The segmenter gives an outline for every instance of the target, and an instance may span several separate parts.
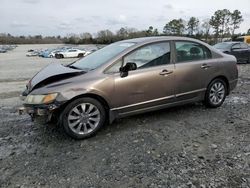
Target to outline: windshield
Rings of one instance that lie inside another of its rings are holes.
[[[216,48],[219,49],[229,49],[231,47],[231,43],[219,43],[213,46]]]
[[[117,42],[119,43],[114,43],[103,48],[77,61],[71,65],[70,66],[80,69],[87,70],[91,70],[95,69],[100,66],[104,64],[110,60],[123,51],[132,46],[136,44],[135,43],[127,42]]]

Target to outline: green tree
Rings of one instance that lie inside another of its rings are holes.
[[[250,27],[247,32],[248,35],[250,35]]]
[[[116,32],[116,36],[117,40],[121,40],[129,38],[128,37],[128,29],[123,27],[121,28]]]
[[[216,43],[218,40],[219,35],[222,39],[223,38],[225,33],[228,32],[229,32],[229,25],[231,17],[231,14],[229,10],[225,9],[221,10],[217,10],[211,18],[209,22],[209,23],[214,29]]]
[[[184,31],[185,27],[184,20],[180,19],[173,19],[164,26],[163,31],[164,34],[177,35],[182,35]]]
[[[233,14],[232,12],[231,15],[231,21],[230,26],[231,24],[232,35],[234,35],[235,30],[239,28],[240,24],[243,22],[243,18],[240,11],[238,10],[234,10]]]
[[[157,27],[155,30],[154,28],[153,35],[154,36],[158,36],[159,34]]]
[[[150,26],[147,31],[146,31],[148,36],[152,36],[153,34],[153,29],[155,29],[151,26]]]
[[[191,17],[188,22],[187,25],[188,33],[189,35],[193,35],[194,33],[194,32],[198,31],[199,21],[199,19],[194,17]]]

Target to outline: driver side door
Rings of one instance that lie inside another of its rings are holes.
[[[126,55],[123,59],[123,66],[129,62],[136,63],[138,69],[131,71],[129,71],[127,77],[122,77],[118,74],[114,75],[115,90],[113,100],[115,106],[114,110],[120,114],[124,114],[145,109],[164,105],[164,104],[173,102],[175,96],[174,89],[175,85],[174,81],[175,77],[175,69],[174,65],[171,61],[171,57],[170,42],[160,42],[143,46]]]

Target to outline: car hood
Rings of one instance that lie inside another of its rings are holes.
[[[71,67],[64,66],[58,63],[53,63],[44,68],[35,75],[29,82],[26,87],[26,91],[22,94],[25,95],[26,95],[30,93],[33,89],[38,88],[51,83],[65,79],[82,74],[87,72],[82,70],[77,69],[69,68]]]

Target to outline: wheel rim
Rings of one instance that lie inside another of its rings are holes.
[[[88,134],[94,131],[97,127],[100,121],[100,112],[98,108],[94,105],[89,103],[83,103],[76,106],[69,112],[68,117],[68,123],[69,127],[74,133],[84,135],[84,134]]]
[[[225,86],[220,82],[215,82],[212,86],[209,93],[209,98],[211,103],[215,105],[219,104],[223,101],[225,94]]]

